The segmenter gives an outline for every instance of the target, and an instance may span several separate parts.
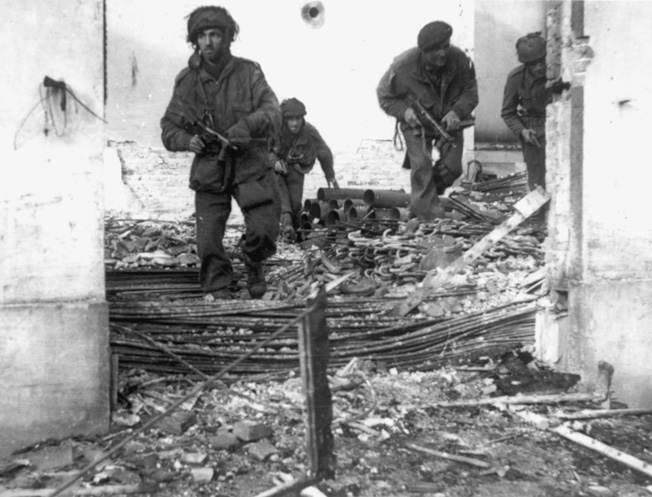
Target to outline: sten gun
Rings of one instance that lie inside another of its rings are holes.
[[[201,121],[197,120],[184,126],[185,131],[193,135],[198,135],[201,139],[205,146],[204,151],[205,154],[218,154],[218,162],[222,162],[225,161],[229,153],[238,152],[240,149],[231,144],[227,138],[211,128]]]
[[[446,153],[449,147],[455,147],[454,139],[432,115],[421,102],[418,98],[411,97],[410,100],[411,106],[424,126],[434,131],[437,136],[434,145],[439,151],[442,156]],[[475,125],[474,118],[460,121],[460,130]]]

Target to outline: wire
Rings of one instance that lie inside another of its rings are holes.
[[[70,86],[63,81],[57,81],[45,75],[43,82],[38,86],[39,100],[29,111],[18,127],[15,133],[13,142],[14,150],[18,150],[18,137],[28,120],[40,105],[43,111],[45,119],[44,132],[47,136],[51,124],[57,137],[65,136],[68,125],[68,116],[67,95],[71,96],[76,105],[79,105],[94,117],[106,124],[106,120],[97,114],[78,98]],[[53,100],[56,95],[60,95],[60,111],[55,109]],[[61,112],[63,115],[63,126],[58,124],[56,116]],[[43,91],[45,88],[45,95]]]

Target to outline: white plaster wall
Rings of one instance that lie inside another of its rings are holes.
[[[647,69],[652,63],[652,53],[643,46],[652,29],[652,2],[586,1],[584,8],[584,34],[588,40],[564,39],[566,48],[575,53],[564,64],[563,78],[584,89],[584,116],[577,122],[565,122],[574,127],[583,126],[583,156],[566,156],[569,177],[575,175],[579,187],[570,192],[582,196],[582,212],[571,212],[572,220],[568,228],[578,227],[571,237],[580,241],[569,244],[568,257],[577,267],[569,268],[574,275],[570,285],[568,347],[565,353],[570,369],[581,374],[584,382],[596,382],[598,361],[606,361],[615,367],[613,387],[616,399],[633,407],[650,407],[652,403],[649,378],[652,373],[652,309],[650,305],[652,298],[652,233],[647,204],[651,174],[648,166],[649,126],[647,119],[652,113],[652,87]],[[565,2],[566,22],[570,15],[570,2]],[[569,135],[560,135],[569,143]]]
[[[615,279],[649,279],[652,275],[652,231],[648,203],[652,173],[649,162],[650,120],[652,113],[652,79],[648,70],[652,65],[652,51],[646,48],[645,42],[652,31],[652,2],[602,1],[587,1],[585,8],[585,32],[590,38],[590,46],[594,55],[585,75],[584,191],[584,247],[585,281],[604,278]]]
[[[84,104],[102,117],[103,113],[103,0],[40,0],[36,2],[4,0],[0,17],[0,41],[5,69],[0,77],[0,240],[0,380],[3,390],[0,412],[0,458],[24,446],[50,438],[103,432],[109,426],[109,359],[108,314],[104,296],[102,155],[105,125],[68,96],[65,114],[58,99],[40,101],[45,92],[38,93],[45,76],[64,80]]]
[[[447,20],[454,28],[453,43],[473,53],[473,0],[451,1],[406,0],[399,4],[362,0],[351,2],[324,0],[325,22],[319,30],[309,27],[300,16],[303,0],[226,0],[220,3],[228,9],[240,26],[240,36],[232,46],[233,53],[259,62],[279,100],[294,96],[305,102],[308,112],[307,119],[316,125],[335,152],[354,150],[364,138],[391,139],[395,122],[382,112],[377,104],[375,88],[394,56],[415,45],[418,32],[427,22],[438,19]],[[175,75],[185,66],[191,51],[186,41],[186,15],[204,1],[107,0],[108,50],[108,138],[119,141],[132,140],[144,146],[161,147],[159,121],[169,100]]]
[[[65,80],[82,102],[99,115],[103,115],[102,2],[51,0],[30,4],[17,0],[5,0],[0,25],[0,43],[3,48],[3,62],[8,69],[0,77],[0,91],[4,96],[0,101],[0,203],[0,303],[96,298],[103,299],[103,206],[101,176],[102,169],[103,123],[67,96],[67,123],[59,120],[55,129],[47,123],[43,105],[53,104],[55,117],[62,118],[56,102],[38,102],[44,94],[39,88],[45,76]]]

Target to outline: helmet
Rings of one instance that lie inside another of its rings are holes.
[[[187,39],[191,44],[196,44],[197,36],[201,31],[211,28],[218,28],[225,31],[225,38],[231,43],[234,39],[240,28],[225,8],[217,6],[206,6],[197,8],[188,16],[187,29]]]
[[[281,109],[283,118],[296,117],[302,117],[306,115],[306,109],[304,104],[299,100],[295,98],[290,98],[285,100],[281,104]]]
[[[533,62],[546,56],[546,40],[542,37],[540,32],[536,32],[534,33],[530,33],[523,37],[519,38],[516,44],[516,48],[519,62],[525,64]]]

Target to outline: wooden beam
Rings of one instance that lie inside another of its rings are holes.
[[[514,205],[515,213],[484,237],[457,259],[445,268],[428,272],[421,287],[416,289],[403,301],[391,310],[390,314],[396,316],[405,316],[427,298],[428,294],[446,283],[449,278],[460,271],[479,257],[486,251],[538,210],[550,200],[549,194],[539,186]]]
[[[644,474],[649,477],[652,477],[652,465],[649,464],[631,455],[618,450],[581,433],[577,432],[566,426],[562,425],[548,429],[548,430],[587,448],[593,450]]]
[[[327,372],[329,352],[328,330],[326,326],[326,317],[327,295],[326,289],[322,288],[314,299],[308,301],[307,305],[315,308],[301,322],[299,328],[299,344],[300,366],[305,396],[307,445],[306,451],[308,455],[310,464],[310,477],[315,477],[319,479],[328,479],[333,477],[335,472],[334,439],[331,428],[332,420],[332,399],[328,381]]]
[[[561,393],[563,394],[545,395],[523,395],[492,397],[446,402],[434,403],[429,407],[470,407],[484,405],[506,404],[511,405],[540,404],[551,404],[567,402],[578,402],[585,401],[600,402],[605,398],[601,395],[596,393]]]

